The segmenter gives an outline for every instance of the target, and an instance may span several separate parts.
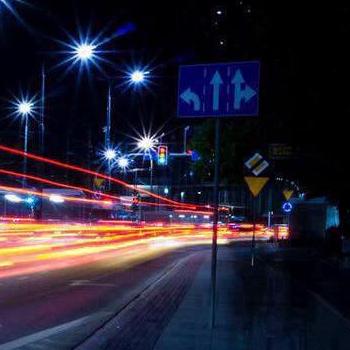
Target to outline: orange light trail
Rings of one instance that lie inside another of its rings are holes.
[[[189,224],[177,223],[169,225],[147,224],[143,225],[119,222],[110,223],[107,221],[91,225],[78,223],[74,224],[62,223],[28,222],[0,222],[0,278],[7,278],[16,276],[79,266],[109,259],[119,260],[126,256],[135,258],[147,255],[158,254],[184,246],[207,245],[211,244],[212,224]],[[241,234],[234,232],[224,225],[219,225],[219,243],[224,244],[233,239],[240,238],[250,239],[252,232]],[[264,229],[257,231],[257,237],[265,237]]]

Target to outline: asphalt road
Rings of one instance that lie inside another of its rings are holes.
[[[230,246],[220,247],[219,252],[217,290],[217,323],[214,330],[207,326],[210,312],[210,246],[187,240],[185,245],[174,244],[174,238],[162,238],[147,244],[142,241],[119,249],[106,257],[68,268],[43,270],[28,274],[17,274],[0,280],[0,350],[23,349],[34,350],[39,349],[58,350],[73,349],[80,345],[80,349],[116,349],[151,350],[156,345],[158,350],[183,349],[228,349],[331,350],[348,349],[350,338],[349,308],[348,296],[350,292],[350,268],[341,266],[303,249],[285,248],[268,243],[259,243],[255,268],[250,267],[250,243],[235,242]],[[104,347],[94,345],[102,340]]]
[[[70,349],[79,343],[119,311],[133,299],[148,287],[157,281],[181,260],[199,252],[203,252],[209,248],[203,246],[193,247],[172,248],[155,250],[143,248],[136,255],[134,249],[116,252],[114,257],[62,270],[46,271],[0,279],[0,350],[21,349]]]

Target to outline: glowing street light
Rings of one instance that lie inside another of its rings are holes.
[[[142,138],[138,140],[137,144],[137,148],[143,152],[144,154],[148,154],[149,155],[150,165],[150,182],[151,192],[153,192],[153,161],[152,150],[154,153],[158,141],[155,137],[151,136],[143,136]]]
[[[145,79],[145,75],[146,73],[142,71],[138,70],[137,70],[133,72],[132,72],[130,76],[131,81],[136,84],[143,83]]]
[[[24,122],[24,152],[27,153],[28,149],[29,124],[29,119],[34,118],[38,111],[37,105],[36,96],[30,98],[26,95],[22,94],[20,98],[15,98],[11,103],[10,109],[11,111],[10,115],[16,118],[21,118]],[[27,159],[26,155],[23,159],[23,171],[26,175],[27,169]],[[23,178],[23,187],[26,183],[26,178]]]
[[[116,150],[112,149],[106,149],[103,154],[104,158],[109,161],[115,160],[117,156],[117,154]]]
[[[36,98],[35,96],[31,98],[23,95],[19,98],[15,97],[13,101],[10,102],[11,106],[10,107],[11,112],[10,114],[18,118],[18,117],[22,118],[33,117],[37,113]]]
[[[137,148],[144,152],[144,153],[148,153],[153,150],[155,150],[156,144],[157,146],[158,141],[155,137],[151,136],[145,136],[138,140],[137,144]]]
[[[83,34],[79,29],[78,37],[76,40],[72,35],[68,34],[69,38],[68,42],[56,40],[62,47],[64,49],[56,52],[63,55],[63,59],[55,67],[67,66],[63,75],[67,74],[76,67],[78,68],[78,78],[80,79],[82,73],[85,70],[89,76],[91,67],[94,67],[104,75],[106,75],[101,64],[110,62],[102,56],[109,51],[104,50],[103,46],[110,41],[114,37],[106,38],[102,38],[102,32],[93,37],[88,34]]]
[[[128,68],[126,71],[126,84],[130,87],[134,87],[135,89],[140,87],[148,85],[150,82],[150,71],[146,68],[142,69],[133,67],[135,68]]]
[[[88,43],[81,43],[83,44],[78,44],[75,48],[75,58],[76,58],[82,61],[88,61],[94,58],[95,54],[96,46],[92,44]]]
[[[125,157],[120,157],[117,161],[118,167],[123,170],[126,170],[129,166],[129,159],[128,159]]]
[[[112,169],[114,162],[116,159],[118,155],[118,153],[116,149],[111,148],[107,148],[103,151],[102,156],[102,157],[106,162],[107,160],[108,168],[108,176],[111,177],[112,173]],[[108,183],[108,187],[110,190],[111,186],[111,181],[109,178]]]
[[[18,114],[25,117],[26,116],[31,115],[33,111],[33,103],[26,101],[20,101],[22,102],[18,103]]]

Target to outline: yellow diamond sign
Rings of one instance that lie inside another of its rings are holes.
[[[267,177],[246,177],[244,178],[248,186],[250,191],[254,197],[257,197],[269,180],[269,178]]]
[[[291,200],[290,199],[293,195],[294,191],[292,190],[284,190],[283,193],[284,196],[287,201]]]
[[[95,186],[99,188],[100,187],[102,186],[105,180],[100,178],[95,178],[94,180]]]

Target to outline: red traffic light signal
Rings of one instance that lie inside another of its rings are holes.
[[[162,166],[166,166],[168,163],[168,147],[163,145],[162,145],[158,147],[158,165]]]

